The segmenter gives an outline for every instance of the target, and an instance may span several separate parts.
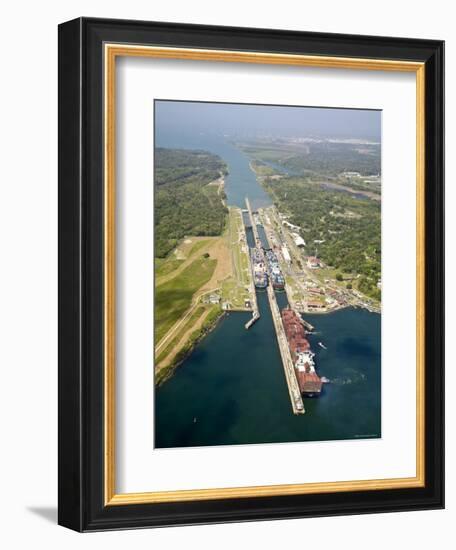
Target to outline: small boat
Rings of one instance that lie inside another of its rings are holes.
[[[196,423],[197,420],[196,417],[194,417],[193,422],[194,423]]]
[[[318,345],[322,348],[326,350],[327,348],[322,342],[318,342]]]

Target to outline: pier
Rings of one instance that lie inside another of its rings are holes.
[[[248,330],[260,317],[254,282],[254,277],[252,272],[250,293],[252,300],[252,308],[253,312],[252,317],[245,325],[245,328]],[[255,242],[259,241],[258,231],[255,223],[254,222],[253,215],[248,198],[246,197],[245,201],[246,201],[247,210],[249,214],[250,221],[252,226]]]
[[[280,312],[272,286],[268,285],[267,290],[270,307],[275,329],[283,366],[293,411],[294,414],[304,414],[305,410],[303,401],[295,373],[294,367]]]
[[[245,322],[245,328],[248,330],[260,317],[258,310],[254,311],[252,317],[246,324]]]
[[[279,308],[272,285],[268,283],[267,291],[270,308],[280,352],[289,394],[294,415],[295,414],[304,414],[305,410],[303,401],[295,373],[294,366],[284,328]],[[262,247],[257,228],[249,200],[246,196],[245,200],[256,244]],[[248,322],[253,324],[253,318]]]

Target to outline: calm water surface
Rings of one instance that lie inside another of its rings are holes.
[[[271,198],[258,183],[254,173],[249,166],[249,160],[247,156],[221,136],[213,134],[203,134],[173,133],[164,131],[157,132],[156,141],[159,147],[195,149],[203,149],[219,156],[227,163],[229,172],[225,182],[225,189],[228,204],[245,208],[245,197],[248,196],[253,208],[265,207],[272,204]]]
[[[381,411],[380,316],[363,310],[348,309],[324,315],[307,315],[306,319],[317,329],[310,338],[318,373],[332,380],[319,398],[305,399],[306,415],[293,415],[266,292],[257,292],[261,318],[248,332],[243,325],[252,316],[248,313],[229,313],[196,348],[176,371],[172,378],[155,391],[155,447],[175,447],[328,440],[381,436]],[[258,183],[245,155],[221,137],[210,135],[170,135],[164,131],[157,134],[158,146],[207,150],[221,156],[228,165],[229,174],[225,187],[228,204],[244,207],[245,195],[249,197],[254,208],[270,205],[272,201]],[[287,304],[286,293],[276,293],[281,308]],[[323,342],[327,349],[321,348],[317,342]],[[251,242],[251,230],[247,235]]]

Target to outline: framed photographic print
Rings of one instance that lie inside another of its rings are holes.
[[[59,524],[80,531],[441,508],[444,502],[443,461],[443,99],[444,45],[439,41],[81,18],[59,26]]]

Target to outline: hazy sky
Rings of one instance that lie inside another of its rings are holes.
[[[188,132],[203,132],[247,136],[260,135],[304,137],[335,137],[372,139],[380,141],[381,133],[381,111],[302,107],[291,107],[189,102],[155,101],[155,119],[157,131],[164,130]]]

